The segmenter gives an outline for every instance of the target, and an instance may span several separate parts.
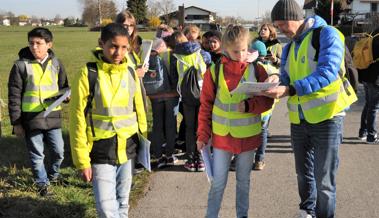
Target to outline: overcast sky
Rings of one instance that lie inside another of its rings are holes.
[[[62,17],[74,16],[75,17],[81,17],[81,6],[78,0],[0,0],[0,11],[10,11],[17,15],[23,14],[30,15],[34,15],[39,17],[52,18],[59,14]],[[215,12],[220,16],[239,16],[245,19],[250,20],[263,15],[265,11],[270,11],[277,0],[173,0],[176,6],[184,4],[186,6],[196,6]],[[126,0],[115,0],[116,4],[118,5],[120,10],[124,7],[126,7]],[[302,7],[304,0],[296,0]]]

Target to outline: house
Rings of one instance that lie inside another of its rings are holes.
[[[2,25],[6,26],[10,26],[10,19],[6,18],[5,17],[2,21]]]
[[[305,17],[307,17],[315,15],[315,13],[314,9],[317,5],[317,1],[315,0],[304,0],[304,4],[303,8],[305,12]]]
[[[351,13],[355,14],[368,13],[378,13],[379,11],[379,7],[378,9],[379,4],[379,0],[354,0],[351,4]]]
[[[194,24],[198,26],[203,30],[208,30],[212,28],[214,26],[216,13],[199,7],[194,6],[191,6],[184,8],[184,24]],[[168,14],[163,15],[159,18],[169,24],[171,26],[177,26],[179,23],[179,11],[175,11]]]

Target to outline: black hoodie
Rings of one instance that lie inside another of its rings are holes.
[[[20,64],[20,61],[25,61],[36,62],[35,58],[27,46],[19,51],[19,59],[13,66],[10,72],[8,83],[8,106],[11,125],[17,125],[22,124],[23,128],[27,131],[37,130],[46,130],[53,129],[61,127],[61,111],[52,111],[45,119],[40,112],[22,112],[22,99],[25,88],[27,83],[26,80],[27,75],[26,68],[24,64]],[[68,82],[66,74],[63,66],[59,60],[59,64],[58,85],[59,89],[68,88]],[[43,70],[45,71],[48,61],[55,57],[53,51],[49,49],[48,52],[48,59],[41,65]]]

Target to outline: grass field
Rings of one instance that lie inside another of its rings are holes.
[[[68,107],[64,105],[63,112],[63,128],[65,143],[65,159],[62,168],[62,174],[66,180],[67,184],[53,185],[51,189],[54,194],[52,197],[43,198],[36,194],[32,179],[26,148],[22,139],[17,138],[11,135],[11,128],[6,106],[1,108],[2,122],[2,136],[0,142],[0,217],[10,217],[15,218],[19,217],[38,218],[44,217],[48,218],[53,217],[57,218],[64,217],[77,218],[88,217],[96,217],[94,202],[91,185],[83,182],[78,178],[76,170],[73,169],[68,141]],[[99,32],[90,32],[85,28],[74,28],[54,27],[49,29],[54,33],[54,42],[53,49],[57,57],[62,60],[67,72],[69,81],[71,85],[74,74],[90,59],[90,52],[97,44],[97,40],[99,36]],[[18,51],[27,45],[27,33],[33,27],[6,27],[0,26],[0,96],[7,104],[7,86],[8,76],[13,63],[17,58]],[[146,171],[134,178],[133,191],[131,195],[132,207],[143,190],[149,175]],[[140,33],[141,37],[148,39],[153,37],[153,33]]]

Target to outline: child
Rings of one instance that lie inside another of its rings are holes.
[[[45,102],[45,99],[58,94],[59,90],[64,88],[68,88],[68,81],[62,64],[55,56],[52,50],[53,36],[51,32],[45,28],[38,27],[28,32],[28,40],[29,46],[21,49],[18,54],[19,58],[14,64],[10,73],[8,84],[8,92],[10,121],[14,132],[18,137],[24,137],[32,165],[32,170],[38,191],[41,196],[45,196],[49,194],[48,187],[51,181],[57,181],[59,177],[59,170],[64,157],[64,145],[61,128],[61,106],[56,107],[45,118],[41,112],[46,110],[53,101]],[[48,147],[51,153],[50,165],[48,170],[45,169],[44,160],[44,144]]]
[[[177,82],[177,76],[170,73],[159,54],[165,53],[166,47],[164,40],[159,38],[154,40],[149,61],[149,70],[145,75],[143,79],[146,90],[151,102],[153,117],[152,140],[152,146],[154,149],[156,158],[158,158],[158,168],[162,168],[166,166],[172,166],[177,162],[177,158],[173,155],[174,151],[176,132],[176,124],[177,126],[175,108],[178,104],[179,96],[176,90]],[[162,145],[165,143],[164,148]]]
[[[88,182],[92,181],[97,210],[99,217],[128,217],[129,196],[132,180],[132,168],[131,159],[135,158],[138,141],[137,131],[146,136],[147,124],[139,81],[134,69],[129,66],[125,55],[128,51],[129,43],[128,32],[122,25],[111,23],[102,29],[99,43],[100,49],[93,50],[93,57],[95,62],[89,63],[77,75],[72,92],[72,102],[70,110],[70,137],[72,157],[74,165],[81,171],[81,175],[84,181]],[[95,81],[94,90],[90,91],[89,75],[97,72],[97,77]],[[90,103],[88,109],[86,103]],[[93,96],[89,96],[92,91]]]
[[[261,125],[260,114],[271,107],[273,100],[269,98],[261,96],[256,96],[250,97],[245,94],[230,94],[230,91],[236,88],[242,81],[259,82],[266,81],[267,75],[264,69],[258,65],[246,62],[248,54],[249,31],[241,26],[229,25],[222,38],[222,45],[226,56],[222,57],[221,63],[219,69],[217,86],[215,86],[216,77],[215,64],[205,73],[203,87],[201,94],[201,104],[199,112],[199,126],[197,130],[198,138],[197,147],[200,151],[207,143],[210,138],[212,140],[214,164],[213,165],[213,172],[214,176],[209,193],[208,198],[207,218],[218,217],[223,195],[227,180],[229,167],[232,156],[236,153],[236,178],[237,182],[236,189],[236,213],[238,218],[248,217],[250,181],[250,173],[252,168],[253,156],[255,150],[261,143]]]
[[[186,26],[183,31],[183,33],[188,40],[188,41],[193,42],[199,42],[200,36],[200,31],[199,27],[198,27],[195,25],[189,24],[191,25]]]
[[[199,43],[195,42],[188,41],[184,34],[180,32],[174,32],[172,36],[176,41],[176,45],[174,50],[174,54],[175,60],[172,61],[171,72],[177,72],[179,77],[178,82],[178,93],[182,96],[180,88],[181,87],[183,78],[186,72],[191,66],[195,66],[195,67],[200,73],[202,77],[206,70],[206,64],[209,64],[211,60],[210,59],[209,53],[202,51]],[[193,102],[181,97],[181,100],[183,104],[183,108],[185,124],[185,139],[187,160],[185,163],[184,167],[188,170],[192,172],[196,171],[204,171],[205,167],[203,161],[200,159],[199,154],[196,149],[196,138],[197,118],[200,102]]]
[[[212,30],[208,36],[209,47],[210,49],[210,53],[212,60],[213,63],[218,63],[221,59],[222,55],[221,42],[222,35],[221,32],[214,30]]]

